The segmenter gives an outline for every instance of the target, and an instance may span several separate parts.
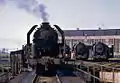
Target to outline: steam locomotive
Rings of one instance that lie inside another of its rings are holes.
[[[92,47],[93,55],[93,59],[96,60],[108,60],[109,58],[113,58],[113,45],[110,45],[110,47],[107,45],[101,42],[99,42],[95,43]]]
[[[54,25],[57,30],[58,30],[61,35],[62,41],[61,43],[58,43],[58,35],[57,31],[53,28],[52,28],[48,22],[43,22],[39,28],[37,28],[37,29],[33,35],[33,40],[32,47],[33,51],[32,53],[33,57],[36,61],[37,62],[36,69],[36,74],[41,74],[45,72],[50,71],[49,74],[52,71],[55,71],[55,67],[54,63],[55,64],[54,60],[57,59],[60,52],[59,49],[61,48],[64,48],[64,41],[65,41],[64,38],[64,33],[60,28],[59,26],[55,25]],[[30,35],[37,26],[38,25],[34,25],[27,34],[27,49],[29,50],[31,46],[30,39]],[[62,53],[60,54],[64,54],[64,53],[64,49],[63,50],[63,51],[61,51]],[[30,52],[27,53],[29,57],[29,55],[28,53]],[[53,72],[51,73],[54,74]]]
[[[77,43],[79,44],[74,45],[73,49],[75,53],[76,59],[78,59],[87,60],[89,56],[89,50],[88,46],[81,42]]]
[[[74,47],[73,48],[75,53],[76,59],[87,60],[89,59],[87,58],[92,58],[94,60],[108,60],[109,58],[113,58],[114,53],[113,52],[113,45],[110,45],[110,47],[107,45],[101,42],[96,42],[95,44],[91,45],[87,45],[81,42],[77,43],[79,44],[74,45]]]

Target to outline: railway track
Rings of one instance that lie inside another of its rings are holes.
[[[76,71],[63,70],[58,70],[57,74],[58,72],[57,76],[58,74],[60,81],[60,83],[85,83],[85,82],[82,77],[77,75],[75,72]]]
[[[71,71],[64,70],[66,71],[62,70],[58,70],[56,75],[54,76],[48,77],[40,76],[36,76],[34,79],[33,83],[85,83],[85,81],[79,76]]]
[[[70,70],[69,73],[67,69],[67,71],[65,70],[66,71],[62,70],[59,71],[57,70],[58,71],[56,75],[54,76],[49,77],[39,76],[37,75],[34,80],[33,83],[86,83],[84,81],[86,80],[82,79],[80,75],[82,75],[78,72],[73,75],[72,76],[72,72]],[[89,60],[90,61],[85,61],[79,60],[81,61],[77,61],[79,64],[83,65],[88,68],[87,70],[90,69],[94,69],[95,68],[96,69],[98,67],[97,71],[98,70],[103,71],[104,69],[103,70],[104,67],[109,68],[113,68],[120,67],[120,63],[119,62],[120,60],[113,60],[103,61],[101,62],[97,61],[97,62]],[[102,67],[103,67],[102,69],[98,69]],[[93,76],[96,78],[98,77]],[[84,71],[88,72],[86,70]],[[110,69],[105,69],[108,70]],[[76,60],[75,62],[76,64]]]
[[[60,78],[56,73],[56,76],[47,77],[45,76],[35,76],[34,81],[33,79],[33,83],[62,83]]]

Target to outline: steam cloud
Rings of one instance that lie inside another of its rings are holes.
[[[13,3],[17,8],[26,10],[27,12],[32,14],[37,17],[41,18],[44,22],[47,22],[48,20],[48,14],[45,10],[45,8],[46,8],[44,4],[42,4],[35,0],[0,0],[0,4],[6,4]]]

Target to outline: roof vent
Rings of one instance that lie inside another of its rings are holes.
[[[79,28],[76,29],[79,30]]]
[[[101,27],[98,27],[98,30],[101,30]]]

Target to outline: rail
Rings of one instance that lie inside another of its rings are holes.
[[[36,83],[37,79],[37,75],[35,75],[35,77],[33,79],[32,83]]]
[[[62,83],[62,80],[61,82],[60,77],[56,74],[57,81],[58,83]]]

